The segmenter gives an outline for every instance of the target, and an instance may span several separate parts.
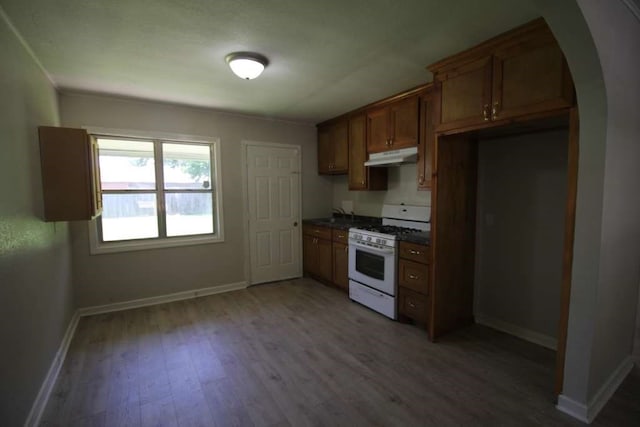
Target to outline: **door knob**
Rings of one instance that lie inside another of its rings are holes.
[[[292,226],[297,227],[298,223],[297,221],[292,224],[294,225]]]

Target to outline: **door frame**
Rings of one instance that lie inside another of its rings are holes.
[[[241,140],[241,162],[242,178],[243,228],[244,270],[244,275],[247,286],[252,286],[251,253],[250,222],[248,196],[248,148],[252,146],[272,148],[280,148],[297,150],[297,160],[300,171],[297,175],[298,179],[298,210],[300,218],[298,219],[297,236],[296,242],[299,255],[298,270],[298,275],[302,277],[302,190],[302,147],[297,144],[288,144],[249,140]]]

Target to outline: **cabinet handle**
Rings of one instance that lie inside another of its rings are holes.
[[[365,181],[363,179],[361,182],[361,185],[365,185]]]
[[[409,274],[409,278],[413,280],[415,280],[419,279],[419,276],[411,274]]]
[[[389,142],[390,140],[390,145],[392,146],[394,142],[394,138],[390,138]]]
[[[408,251],[411,253],[409,254],[416,255],[420,255],[421,253],[422,252],[418,251],[411,249],[413,250]]]
[[[419,181],[420,184],[424,183],[424,176],[420,176]]]
[[[348,252],[348,246],[345,246],[344,249],[345,252]]]
[[[499,104],[499,102],[495,102],[493,105],[492,110],[492,115],[493,119],[494,119],[498,118]]]
[[[483,115],[484,121],[489,121],[490,117],[489,116],[490,106],[489,104],[485,104],[483,107]]]
[[[414,308],[415,308],[415,304],[411,302],[408,302],[409,307]]]

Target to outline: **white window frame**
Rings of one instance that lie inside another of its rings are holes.
[[[128,139],[141,139],[153,141],[206,144],[211,146],[213,158],[212,182],[216,184],[213,190],[213,200],[216,211],[214,215],[215,221],[214,226],[215,234],[164,237],[108,242],[101,242],[99,234],[98,223],[100,216],[88,222],[90,251],[91,255],[175,247],[220,243],[224,241],[223,199],[222,194],[223,190],[219,138],[215,138],[189,135],[114,129],[109,129],[94,127],[84,127],[88,133],[96,137],[106,137]],[[164,183],[157,183],[158,188]]]

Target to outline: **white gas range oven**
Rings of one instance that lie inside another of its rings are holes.
[[[396,297],[397,293],[397,268],[399,236],[403,234],[430,230],[430,207],[399,205],[384,205],[382,212],[382,224],[349,229],[349,295],[350,299],[366,306],[392,319],[397,319]]]

